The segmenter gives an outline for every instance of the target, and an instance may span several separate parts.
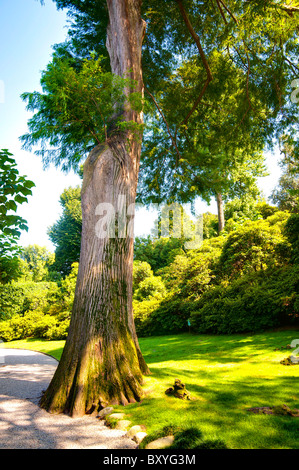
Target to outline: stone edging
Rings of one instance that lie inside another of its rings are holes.
[[[131,439],[139,446],[143,439],[148,435],[146,432],[146,425],[135,425],[130,427],[131,422],[125,419],[125,413],[113,413],[114,410],[112,406],[104,408],[97,414],[96,418],[105,421],[105,425],[109,426],[109,419],[107,422],[106,417],[117,421],[115,428],[116,429],[124,431],[127,431],[126,436]],[[166,436],[168,437],[161,438],[151,442],[144,448],[148,449],[161,449],[169,446],[173,443],[174,437],[172,436]]]

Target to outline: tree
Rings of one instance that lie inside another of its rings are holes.
[[[19,238],[22,230],[28,230],[27,222],[20,216],[16,214],[18,206],[28,201],[27,197],[32,194],[32,188],[35,186],[33,182],[29,180],[24,176],[20,176],[17,167],[16,163],[10,152],[5,148],[0,151],[0,283],[6,283],[21,276],[20,263],[18,257],[20,250],[17,244]]]
[[[29,272],[31,273],[32,279],[34,282],[38,282],[42,281],[49,280],[49,269],[51,265],[53,265],[55,257],[53,253],[49,252],[46,247],[42,247],[35,244],[36,245],[29,245],[26,247],[22,248],[21,257],[27,264]]]
[[[216,197],[218,212],[218,231],[222,231],[225,223],[224,212],[224,202],[232,198],[250,194],[257,196],[259,192],[256,182],[257,178],[265,175],[264,159],[262,152],[265,142],[263,125],[267,104],[262,102],[254,87],[252,91],[256,104],[256,112],[250,122],[250,134],[247,127],[239,126],[243,101],[239,99],[243,70],[218,52],[214,51],[207,59],[213,71],[213,82],[205,93],[204,109],[196,109],[188,119],[188,125],[182,124],[179,137],[178,123],[188,108],[189,103],[196,100],[201,78],[204,73],[204,68],[197,56],[192,57],[177,69],[160,94],[159,107],[163,108],[163,117],[153,110],[148,131],[145,135],[141,164],[139,191],[139,199],[144,202],[158,202],[165,200],[193,201],[198,196],[210,203],[211,197]],[[176,136],[176,146],[171,148],[169,135]]]
[[[68,335],[61,360],[50,385],[41,400],[41,406],[52,412],[67,412],[73,415],[79,415],[96,410],[107,403],[119,403],[126,404],[140,399],[142,395],[142,373],[147,373],[148,369],[140,352],[134,326],[132,308],[132,286],[133,240],[128,231],[123,238],[119,232],[114,238],[102,238],[95,236],[95,227],[98,221],[97,208],[108,203],[119,211],[126,210],[135,200],[141,142],[131,130],[120,125],[118,117],[115,113],[109,128],[103,118],[104,134],[101,138],[103,142],[96,146],[89,155],[84,165],[84,174],[82,192],[82,207],[83,211],[81,253],[73,311]],[[107,36],[107,47],[110,57],[113,80],[117,74],[121,80],[126,74],[131,78],[126,83],[127,88],[125,97],[129,98],[130,93],[142,93],[141,47],[145,26],[140,15],[141,2],[130,0],[122,1],[108,0],[109,24]],[[117,105],[123,123],[142,124],[142,113],[133,109],[118,96],[113,105]],[[94,112],[101,116],[101,109],[95,105]],[[119,207],[120,196],[125,205]],[[95,97],[96,103],[100,103],[99,98]],[[91,109],[88,103],[87,112]]]
[[[91,412],[107,403],[127,403],[141,398],[142,373],[148,372],[137,342],[132,313],[132,284],[133,240],[128,234],[124,237],[124,219],[121,214],[132,215],[132,206],[135,200],[141,148],[142,109],[139,98],[143,91],[141,60],[141,48],[146,25],[141,17],[142,0],[107,0],[107,7],[99,0],[94,5],[78,0],[57,0],[58,7],[70,7],[76,23],[72,31],[72,47],[77,37],[86,38],[96,29],[97,24],[87,32],[89,23],[86,12],[92,17],[92,9],[98,9],[96,13],[104,12],[101,31],[109,18],[106,43],[109,55],[112,74],[123,77],[127,74],[132,82],[122,82],[125,100],[119,93],[113,101],[113,116],[109,113],[102,118],[99,104],[104,83],[99,75],[91,84],[89,80],[92,63],[84,62],[89,72],[82,76],[82,60],[74,61],[70,57],[68,65],[79,74],[73,75],[64,61],[52,89],[52,74],[44,97],[32,95],[32,111],[39,110],[38,118],[31,121],[32,143],[48,140],[58,149],[52,158],[56,164],[71,166],[93,146],[85,163],[82,196],[83,217],[80,262],[72,317],[68,336],[61,360],[51,383],[40,404],[50,411],[64,411],[73,415]],[[155,56],[167,50],[171,57],[164,69],[157,67],[146,77],[157,87],[157,77],[174,66],[180,53],[191,56],[197,48],[207,74],[193,110],[199,105],[211,79],[204,49],[217,48],[234,41],[234,60],[240,53],[247,80],[242,83],[245,93],[254,65],[258,62],[256,76],[261,75],[263,62],[273,55],[273,44],[277,52],[278,33],[284,32],[283,42],[292,45],[292,60],[298,49],[293,39],[298,22],[287,17],[294,12],[282,8],[282,3],[246,2],[232,2],[233,11],[228,7],[226,18],[221,6],[215,9],[214,2],[177,1],[145,1],[143,12],[147,17],[152,51],[156,50]],[[104,223],[98,220],[98,215],[102,215],[108,231],[116,236],[103,238],[95,236],[95,227],[104,228]],[[247,125],[252,105],[247,92],[242,118],[242,124]],[[269,79],[277,63],[271,60],[261,77]],[[278,87],[284,90],[290,74],[276,76]],[[265,40],[262,58],[256,56],[257,37]],[[119,224],[115,227],[115,217],[111,217],[110,225],[104,211],[109,203]],[[273,25],[282,13],[283,20],[273,33]],[[89,88],[90,98],[97,96],[96,103],[86,97],[85,87]],[[204,42],[202,46],[192,24],[192,20]],[[113,79],[109,83],[109,94],[113,96],[114,83]],[[190,13],[191,23],[185,8],[187,4]],[[73,162],[67,161],[71,153],[74,157]],[[102,130],[95,133],[100,121]],[[286,64],[279,54],[280,65]],[[85,120],[79,124],[82,112]],[[74,95],[73,83],[78,86]],[[105,40],[101,35],[101,48]],[[253,14],[258,17],[253,24]],[[45,134],[40,130],[45,124]],[[45,162],[46,153],[42,151]]]
[[[55,252],[55,261],[51,268],[65,276],[71,272],[73,262],[79,262],[81,241],[82,221],[81,198],[81,188],[78,186],[74,188],[70,187],[64,190],[60,197],[60,201],[63,211],[61,216],[57,222],[48,230],[48,234],[51,241],[56,247]]]
[[[293,153],[291,149],[284,148],[283,152],[285,157],[280,162],[282,169],[282,173],[279,179],[277,187],[272,191],[271,198],[274,204],[278,206],[280,210],[286,210],[291,212],[298,213],[299,211],[299,177],[298,162],[293,157]]]

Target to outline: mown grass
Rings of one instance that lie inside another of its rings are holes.
[[[248,412],[247,408],[286,404],[292,409],[299,408],[299,365],[289,366],[280,365],[280,361],[291,354],[292,350],[285,349],[277,351],[274,349],[284,347],[299,336],[299,330],[267,332],[262,334],[221,336],[185,334],[145,338],[140,338],[140,345],[145,359],[151,370],[151,375],[146,377],[144,386],[145,398],[139,403],[131,404],[126,407],[116,407],[115,410],[126,412],[127,418],[134,424],[145,424],[148,433],[155,432],[168,425],[173,425],[185,428],[191,427],[200,429],[205,440],[221,439],[229,448],[242,449],[299,449],[299,418],[287,416],[259,415]],[[3,347],[13,347],[37,350],[60,358],[64,341],[51,341],[25,340],[5,343]],[[165,395],[165,390],[171,386],[176,378],[182,379],[194,400],[184,401]]]

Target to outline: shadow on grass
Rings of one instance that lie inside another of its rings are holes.
[[[146,425],[149,418],[152,426],[157,429],[167,425],[182,425],[186,427],[195,426],[201,430],[205,437],[223,439],[230,448],[250,448],[263,449],[280,448],[299,449],[299,418],[287,416],[260,415],[249,412],[248,408],[259,406],[273,406],[286,404],[292,408],[299,408],[299,394],[295,395],[299,389],[299,377],[278,377],[273,380],[269,379],[237,378],[233,381],[223,382],[217,380],[217,373],[213,373],[208,381],[203,385],[187,381],[193,374],[182,370],[180,377],[185,381],[187,389],[195,399],[194,401],[185,401],[164,395],[163,391],[159,397],[148,397],[141,403],[137,405],[136,415]],[[153,376],[162,381],[167,380],[171,376],[170,385],[174,372],[170,369],[153,369]],[[197,378],[207,377],[206,373],[199,372]]]
[[[185,334],[168,336],[145,338],[139,338],[140,345],[145,359],[148,364],[168,361],[206,359],[208,355],[208,361],[223,363],[234,362],[241,362],[245,360],[257,358],[260,354],[273,352],[277,348],[284,347],[297,337],[299,338],[299,331],[288,331],[284,332],[269,332],[265,334],[249,335],[202,335]]]

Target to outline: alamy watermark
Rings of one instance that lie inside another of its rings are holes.
[[[2,80],[0,80],[0,104],[5,102],[5,88],[4,81]]]
[[[203,216],[194,214],[191,216],[187,215],[187,210],[186,206],[176,203],[172,204],[163,206],[156,204],[152,204],[152,208],[156,209],[158,216],[153,228],[152,233],[154,238],[162,237],[169,238],[185,238],[184,247],[187,249],[196,249],[201,246],[203,239]],[[125,238],[127,237],[134,238],[134,220],[136,208],[144,207],[140,204],[126,204],[126,195],[119,195],[117,201],[116,205],[107,202],[101,203],[96,207],[95,214],[100,217],[95,226],[95,232],[97,237],[101,239],[110,238]]]

